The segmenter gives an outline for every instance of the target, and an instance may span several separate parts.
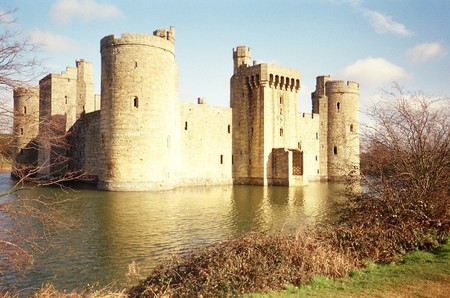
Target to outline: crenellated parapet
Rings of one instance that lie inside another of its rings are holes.
[[[351,81],[347,81],[347,82],[340,80],[331,80],[326,82],[326,93],[330,94],[333,93],[355,93],[359,94],[359,85],[357,82]]]
[[[291,69],[270,64],[256,64],[256,61],[253,66],[250,66],[241,71],[244,78],[244,82],[246,86],[252,89],[261,85],[280,90],[291,91],[298,92],[301,86],[300,81],[300,74],[298,71]]]
[[[77,78],[77,67],[72,67],[68,66],[65,71],[61,71],[60,73],[51,73],[46,76],[39,81],[39,84],[41,84],[45,82],[54,78],[55,79],[66,79],[70,81],[71,80],[76,80]]]
[[[174,55],[175,53],[175,28],[171,26],[169,30],[163,29],[159,29],[154,31],[153,35],[146,34],[130,33],[122,33],[120,39],[114,35],[109,35],[101,39],[100,46],[100,52],[102,52],[107,48],[122,46],[145,46],[157,48],[170,52]]]

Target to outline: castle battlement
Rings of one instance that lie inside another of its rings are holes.
[[[296,70],[272,64],[263,63],[261,64],[256,64],[252,66],[248,66],[244,68],[241,68],[241,73],[245,80],[248,85],[252,88],[261,84],[267,84],[271,87],[282,90],[289,90],[287,89],[298,91],[300,87],[300,72]]]
[[[102,52],[105,48],[121,46],[121,45],[144,46],[148,46],[162,49],[167,51],[175,55],[175,49],[174,45],[175,39],[175,30],[172,26],[170,30],[161,29],[154,31],[154,35],[135,33],[122,33],[120,39],[114,35],[109,35],[101,39],[100,44],[100,52]]]
[[[47,81],[53,78],[70,79],[77,79],[77,68],[75,67],[66,67],[66,70],[61,72],[58,74],[53,73],[49,74],[40,80],[39,83]]]
[[[359,95],[359,84],[353,81],[347,81],[347,82],[340,80],[334,80],[330,81],[326,81],[326,87],[327,93],[358,93]]]

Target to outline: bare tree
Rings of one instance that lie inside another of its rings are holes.
[[[388,262],[407,251],[417,248],[427,248],[436,246],[450,235],[450,106],[449,99],[435,99],[420,92],[413,93],[405,91],[395,83],[393,90],[385,92],[386,96],[385,100],[378,103],[369,111],[370,123],[363,127],[361,158],[361,165],[363,192],[350,198],[343,210],[338,236],[347,245],[354,248],[366,257],[382,262]]]
[[[69,150],[68,135],[62,120],[55,117],[41,117],[42,111],[19,110],[12,108],[12,90],[32,90],[31,85],[41,73],[42,69],[34,55],[36,46],[20,32],[12,30],[14,21],[13,16],[15,10],[0,11],[0,131],[8,133],[0,144],[0,152],[2,156],[2,162],[12,155],[12,171],[17,179],[14,185],[0,193],[0,281],[4,272],[12,270],[22,270],[32,264],[32,255],[37,251],[43,251],[44,247],[41,240],[46,239],[54,228],[70,224],[70,220],[61,214],[60,205],[64,202],[64,198],[55,197],[51,198],[37,197],[26,190],[44,185],[54,184],[63,185],[66,181],[83,177],[82,173],[66,171],[68,162],[67,151]],[[20,143],[21,132],[16,130],[11,135],[11,127],[14,121],[20,121],[39,127],[39,133],[35,139],[26,140],[26,144]],[[24,162],[24,156],[19,160],[24,151],[38,151],[49,152],[40,162]]]
[[[368,177],[371,184],[379,184],[400,190],[405,188],[420,201],[425,201],[437,196],[448,196],[450,181],[450,106],[449,99],[433,99],[420,92],[414,93],[407,93],[396,84],[393,90],[386,93],[391,99],[375,106],[370,110],[369,115],[373,123],[366,126],[362,137],[364,146],[362,159],[363,173]]]

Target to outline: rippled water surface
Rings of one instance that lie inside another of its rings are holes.
[[[23,192],[22,195],[36,196],[42,193],[48,196],[63,196],[69,200],[61,206],[78,223],[74,229],[66,230],[51,237],[50,241],[52,245],[45,254],[36,256],[35,267],[31,270],[19,281],[12,275],[4,280],[10,283],[17,283],[20,290],[38,287],[47,282],[52,282],[59,288],[69,289],[78,288],[99,281],[101,285],[115,281],[122,282],[128,269],[128,264],[135,260],[144,275],[149,272],[157,263],[175,253],[185,252],[193,248],[232,238],[245,231],[289,231],[305,223],[326,218],[329,211],[333,208],[330,198],[339,185],[324,183],[314,183],[304,187],[219,186],[211,187],[182,188],[170,191],[158,192],[107,192],[90,189],[64,192],[57,188],[45,188]],[[3,194],[11,185],[8,173],[0,173],[0,190]]]

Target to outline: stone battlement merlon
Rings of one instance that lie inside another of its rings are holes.
[[[153,32],[153,35],[161,38],[166,39],[172,42],[173,44],[175,41],[175,27],[171,25],[169,30],[165,29],[158,29]]]
[[[60,72],[59,74],[51,73],[46,76],[40,80],[39,79],[39,83],[46,81],[52,78],[71,79],[77,79],[77,68],[68,66],[65,71]]]
[[[355,93],[359,94],[359,84],[353,81],[334,80],[331,80],[326,82],[326,89],[327,93]]]
[[[292,69],[284,67],[271,64],[261,63],[263,64],[257,64],[246,68],[242,70],[242,75],[246,77],[246,81],[253,86],[261,84],[267,84],[271,87],[288,90],[289,89],[293,90],[298,91],[301,86],[300,81],[301,76],[299,71]]]
[[[114,35],[115,34],[106,36],[100,40],[100,53],[106,48],[120,46],[134,45],[141,46],[148,46],[162,49],[171,53],[175,56],[175,49],[174,40],[163,38],[159,36],[146,34],[134,33],[122,33],[120,39]]]

